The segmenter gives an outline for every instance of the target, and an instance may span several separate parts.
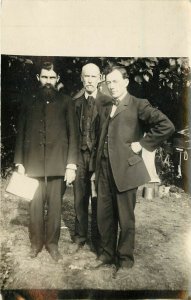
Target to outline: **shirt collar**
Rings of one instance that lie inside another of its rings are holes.
[[[85,94],[85,99],[88,99],[89,96],[93,97],[95,99],[97,95],[98,90],[96,89],[92,94],[88,94],[85,90],[84,96]]]

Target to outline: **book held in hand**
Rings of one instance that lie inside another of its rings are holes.
[[[32,178],[28,177],[25,175],[20,174],[17,172],[13,172],[12,176],[11,176],[10,180],[6,189],[6,192],[8,192],[17,196],[24,198],[29,201],[33,199],[35,193],[39,185],[39,183],[37,179]]]

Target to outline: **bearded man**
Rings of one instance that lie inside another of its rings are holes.
[[[67,185],[71,184],[75,178],[77,159],[77,136],[76,117],[73,106],[73,102],[69,96],[63,94],[62,90],[58,91],[57,85],[59,81],[59,75],[55,65],[51,62],[44,62],[41,66],[36,76],[39,83],[38,89],[32,94],[26,95],[23,103],[19,121],[14,160],[19,172],[33,178],[37,178],[39,182],[39,186],[30,205],[30,215],[29,234],[31,245],[30,257],[35,258],[44,246],[54,260],[57,261],[62,257],[58,250],[58,243],[60,235],[61,211],[61,200]]]

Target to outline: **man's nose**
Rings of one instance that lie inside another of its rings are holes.
[[[47,77],[47,83],[50,83],[51,82],[49,77]]]

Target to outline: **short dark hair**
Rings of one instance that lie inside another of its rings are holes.
[[[113,65],[112,66],[108,65],[104,70],[104,72],[105,76],[106,76],[115,70],[117,70],[121,73],[123,78],[125,79],[128,78],[127,72],[125,67],[121,66]]]
[[[58,67],[57,63],[50,61],[44,61],[42,62],[38,65],[36,69],[38,74],[40,74],[41,70],[44,69],[50,71],[48,70],[53,70],[58,76],[60,72],[60,71]]]

